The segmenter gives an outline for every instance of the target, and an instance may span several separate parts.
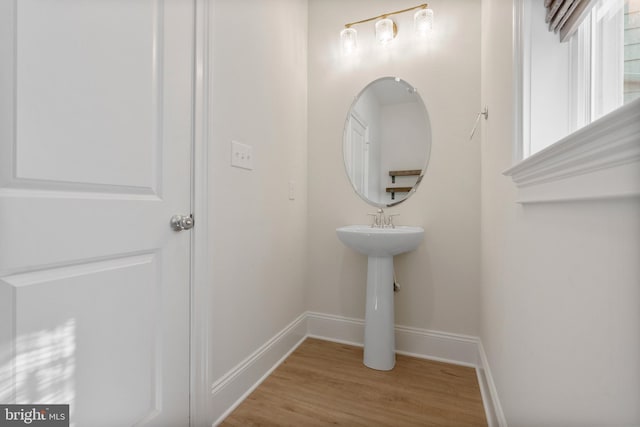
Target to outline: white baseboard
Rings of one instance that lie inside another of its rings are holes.
[[[401,354],[405,354],[417,357],[441,361],[454,364],[472,367],[478,367],[478,346],[479,338],[471,336],[419,329],[403,326],[396,326],[395,331],[397,352]]]
[[[479,366],[478,337],[433,331],[397,325],[395,329],[396,345],[396,353],[461,365],[475,367]],[[307,312],[307,336],[338,342],[362,346],[364,334],[364,320],[313,312]]]
[[[490,369],[485,351],[481,341],[478,341],[478,350],[480,362],[480,366],[476,370],[481,391],[486,414],[489,427],[507,427],[507,423],[499,399],[497,391]]]
[[[315,338],[362,347],[364,334],[364,320],[314,312],[307,312],[307,336]]]
[[[253,390],[303,342],[306,337],[306,312],[296,319],[252,354],[212,384],[211,389],[212,415],[214,427],[223,421]]]
[[[219,424],[227,416],[292,352],[308,337],[359,346],[363,346],[364,328],[364,320],[314,312],[307,312],[300,316],[255,352],[211,385],[214,426]],[[402,354],[476,368],[489,427],[507,427],[498,399],[495,385],[492,380],[486,356],[479,338],[471,336],[433,331],[403,326],[396,326],[396,352]]]

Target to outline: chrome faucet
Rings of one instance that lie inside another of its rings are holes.
[[[380,207],[376,213],[369,213],[368,215],[373,217],[371,227],[374,228],[395,228],[393,221],[393,217],[399,215],[397,214],[385,215],[384,211]]]

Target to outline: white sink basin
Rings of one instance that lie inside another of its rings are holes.
[[[394,277],[393,256],[416,249],[425,236],[423,227],[405,226],[397,226],[393,228],[374,228],[364,225],[352,225],[341,227],[336,229],[339,240],[347,246],[359,252],[368,256],[365,314],[364,364],[372,369],[383,370],[392,370],[395,364],[394,303]]]
[[[363,254],[376,257],[393,256],[416,249],[424,238],[424,230],[422,227],[408,226],[397,226],[394,228],[376,228],[366,225],[352,225],[340,227],[336,230],[338,237],[343,244]]]

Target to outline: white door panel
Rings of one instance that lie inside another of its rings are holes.
[[[155,186],[160,139],[159,135],[162,116],[163,39],[162,2],[148,1],[65,1],[19,0],[17,11],[17,133],[19,140],[16,165],[18,178],[79,183],[109,184],[150,188]],[[52,139],[59,143],[47,144]]]
[[[0,60],[4,66],[0,79],[0,351],[0,402],[71,404],[71,424],[76,426],[187,425],[189,406],[189,231],[174,232],[168,223],[172,215],[190,213],[194,3],[184,0],[61,0],[16,0],[0,2]]]
[[[118,409],[110,419],[115,425],[132,425],[160,406],[154,394],[159,379],[156,371],[160,356],[156,348],[161,342],[158,313],[153,310],[160,300],[159,289],[154,285],[158,282],[156,257],[150,254],[15,275],[3,279],[4,284],[12,287],[15,298],[14,316],[16,329],[16,400],[23,403],[44,402],[73,403],[73,420],[87,420],[85,425],[92,424],[104,401]],[[149,299],[157,302],[149,305]]]

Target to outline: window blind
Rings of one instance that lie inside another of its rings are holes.
[[[567,41],[575,31],[594,5],[597,0],[544,0],[544,4],[547,12],[546,13],[545,22],[549,25],[549,30],[559,34],[561,43]]]

